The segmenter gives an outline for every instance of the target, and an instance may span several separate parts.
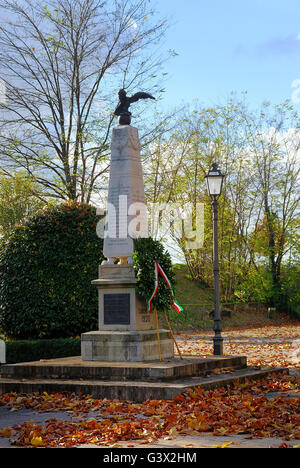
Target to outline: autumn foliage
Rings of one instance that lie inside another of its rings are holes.
[[[89,395],[59,394],[42,394],[20,395],[13,393],[0,395],[0,405],[6,405],[15,411],[21,408],[28,408],[43,412],[66,411],[71,417],[68,421],[50,417],[44,425],[38,425],[33,421],[0,430],[0,437],[12,437],[14,445],[26,447],[68,447],[89,442],[97,445],[116,446],[121,441],[135,441],[135,446],[150,443],[160,438],[170,439],[180,435],[199,435],[209,432],[218,436],[242,434],[248,437],[280,437],[287,441],[300,438],[299,396],[289,398],[287,393],[292,391],[299,395],[299,381],[285,373],[255,382],[238,383],[231,387],[209,390],[196,388],[171,400],[149,400],[137,405],[128,401],[122,402],[118,400],[96,399]],[[274,398],[269,392],[281,392]]]

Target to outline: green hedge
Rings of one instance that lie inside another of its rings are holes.
[[[69,338],[94,329],[97,325],[97,290],[90,282],[98,277],[98,266],[103,259],[103,240],[97,237],[96,226],[100,218],[96,214],[96,209],[86,204],[71,202],[50,208],[41,214],[30,219],[23,225],[15,228],[14,232],[0,250],[0,330],[6,337],[18,340],[35,339]]]
[[[6,361],[10,364],[20,362],[38,361],[42,359],[48,359],[72,356],[77,356],[81,354],[81,342],[80,338],[74,338],[66,339],[61,338],[57,339],[45,339],[29,341],[16,341],[6,342]]]

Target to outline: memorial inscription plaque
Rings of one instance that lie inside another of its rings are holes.
[[[130,325],[130,294],[124,294],[104,294],[104,325]]]

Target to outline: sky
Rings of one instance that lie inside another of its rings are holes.
[[[296,108],[300,109],[300,0],[151,0],[156,7],[159,16],[168,17],[170,26],[162,46],[167,49],[174,49],[179,55],[166,64],[166,70],[170,75],[165,85],[166,91],[164,99],[165,104],[176,105],[193,102],[196,98],[202,104],[209,106],[226,102],[231,92],[241,93],[245,91],[248,93],[248,102],[255,107],[259,107],[262,102],[267,101],[277,104],[291,98]]]

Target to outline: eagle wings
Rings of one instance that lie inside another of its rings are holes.
[[[118,94],[119,94],[119,102],[117,107],[115,110],[114,114],[118,116],[122,115],[123,114],[130,114],[129,109],[130,105],[135,102],[136,102],[141,99],[155,99],[153,96],[148,93],[142,92],[138,92],[133,95],[129,98],[126,94],[126,91],[123,89],[121,89]]]
[[[153,96],[148,93],[142,92],[138,92],[133,95],[133,96],[126,98],[130,100],[130,104],[134,102],[136,102],[141,99],[146,99],[150,98],[151,99],[156,99]]]

